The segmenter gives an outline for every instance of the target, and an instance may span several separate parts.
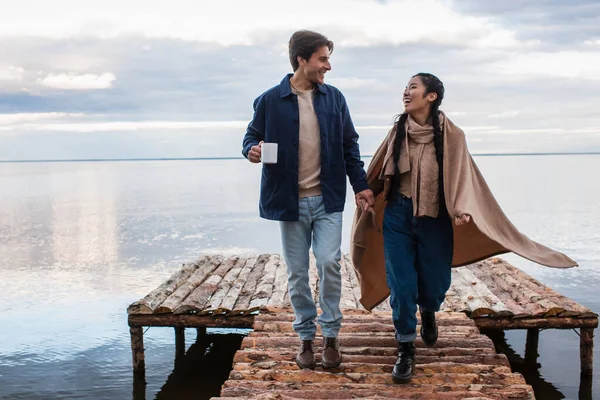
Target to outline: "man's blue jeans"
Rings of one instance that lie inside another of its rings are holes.
[[[300,213],[298,222],[281,221],[280,225],[284,256],[287,264],[290,300],[296,316],[293,327],[298,334],[301,340],[311,340],[315,338],[317,311],[309,284],[309,252],[311,245],[315,256],[319,279],[319,301],[322,312],[317,321],[321,327],[324,337],[337,337],[341,325],[342,315],[339,306],[341,295],[341,252],[342,212],[329,213],[325,212],[322,195],[299,199]]]
[[[387,281],[390,292],[390,303],[392,310],[392,316],[396,331],[396,339],[400,342],[410,342],[416,339],[417,317],[416,319],[417,304],[424,311],[438,311],[451,282],[451,265],[453,254],[453,233],[452,222],[447,215],[438,218],[424,217],[414,217],[412,200],[400,195],[397,200],[390,201],[385,210],[383,225],[384,247]]]

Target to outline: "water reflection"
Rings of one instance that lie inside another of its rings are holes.
[[[238,334],[223,334],[203,333],[199,330],[195,341],[184,353],[180,348],[176,348],[174,362],[174,368],[164,384],[157,393],[155,399],[160,400],[174,399],[183,400],[207,400],[213,397],[219,396],[222,384],[226,381],[232,368],[234,354],[240,347],[244,335]],[[143,374],[134,374],[133,389],[133,400],[146,400],[146,380]],[[188,328],[185,332],[189,335],[193,330]]]
[[[54,262],[59,264],[80,265],[98,264],[107,266],[114,265],[118,259],[118,242],[115,197],[112,171],[106,167],[99,167],[95,169],[81,169],[68,176],[68,181],[63,175],[53,176],[54,187],[68,186],[54,192],[52,207],[52,245]]]
[[[535,393],[536,398],[547,400],[559,400],[567,398],[556,386],[544,379],[540,372],[541,364],[536,361],[539,355],[537,351],[537,341],[527,343],[524,357],[517,353],[507,342],[504,331],[486,331],[485,334],[493,340],[497,352],[502,353],[506,355],[510,363],[512,371],[521,374],[525,377],[527,384],[531,385]],[[579,393],[578,400],[592,400],[592,376],[581,375],[580,379]],[[555,368],[572,368],[572,366],[562,365],[556,365]]]

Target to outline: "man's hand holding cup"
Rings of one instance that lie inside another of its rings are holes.
[[[254,146],[252,146],[248,154],[248,160],[253,163],[260,163],[261,161],[262,151],[262,147],[263,141],[261,141],[258,145]]]

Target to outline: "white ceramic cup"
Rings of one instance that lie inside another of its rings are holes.
[[[263,164],[276,164],[278,156],[278,143],[262,143],[261,150],[261,160]]]

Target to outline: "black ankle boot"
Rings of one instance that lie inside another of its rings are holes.
[[[395,365],[392,372],[392,378],[395,383],[409,383],[414,369],[415,355],[415,349],[414,342],[404,342],[399,344],[398,349],[398,357]]]
[[[435,312],[427,311],[421,311],[421,327],[420,331],[421,337],[426,346],[435,346],[438,336],[438,330],[436,325],[435,316]]]

